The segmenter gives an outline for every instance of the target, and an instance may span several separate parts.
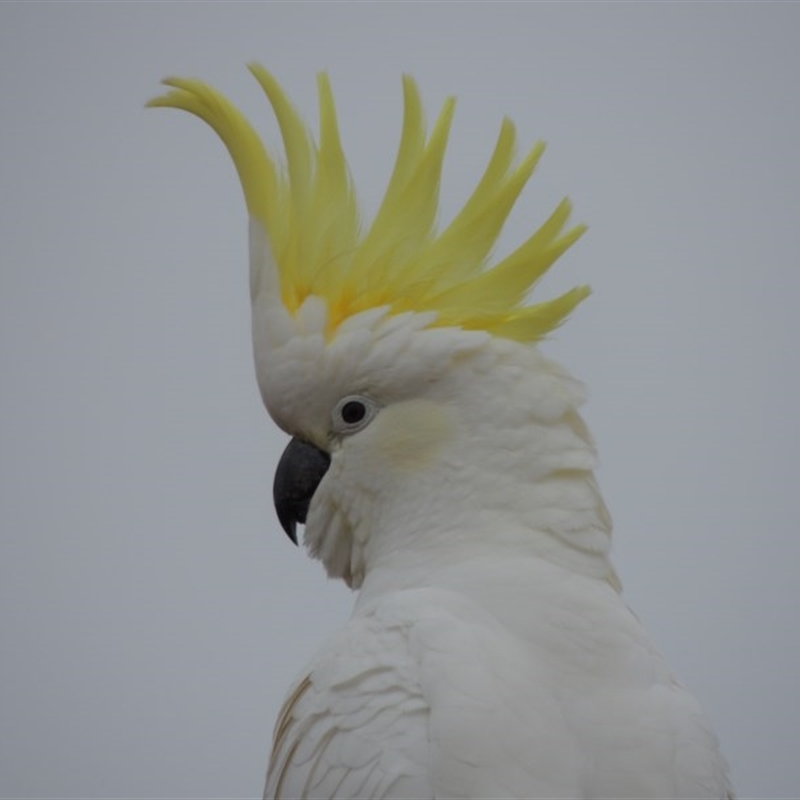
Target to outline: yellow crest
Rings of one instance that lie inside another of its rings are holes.
[[[404,121],[397,158],[383,201],[369,229],[362,233],[355,195],[339,136],[335,107],[327,74],[318,75],[320,131],[318,144],[272,75],[260,65],[249,66],[267,96],[279,124],[286,154],[286,167],[273,161],[247,119],[224,96],[198,80],[170,78],[163,81],[172,90],[147,104],[184,109],[206,121],[224,141],[239,173],[249,213],[265,227],[276,262],[284,306],[293,314],[310,294],[326,300],[330,335],[344,319],[370,308],[388,305],[392,312],[436,312],[435,325],[484,330],[498,336],[523,341],[536,341],[558,326],[590,290],[581,285],[555,299],[528,306],[523,305],[530,289],[564,251],[583,234],[585,225],[564,230],[570,213],[570,202],[565,198],[546,221],[528,240],[497,264],[487,269],[487,258],[518,195],[530,177],[545,147],[539,141],[525,158],[514,165],[515,133],[513,123],[504,118],[493,154],[479,183],[459,213],[440,234],[435,229],[442,164],[455,103],[448,97],[428,137],[416,83],[408,76],[403,77]]]

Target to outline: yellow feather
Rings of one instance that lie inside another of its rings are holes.
[[[307,237],[310,242],[318,241],[318,250],[310,260],[314,269],[311,279],[311,292],[329,298],[331,314],[340,319],[347,315],[343,313],[347,303],[347,293],[341,295],[345,285],[340,279],[339,260],[351,258],[357,246],[359,235],[359,219],[356,201],[340,139],[334,101],[327,75],[320,73],[318,79],[320,123],[320,141],[317,153],[317,172],[311,216],[319,227],[319,237]]]
[[[170,78],[163,82],[172,89],[147,105],[178,108],[200,117],[216,131],[230,152],[242,184],[249,213],[265,226],[278,268],[282,301],[293,314],[310,294],[325,299],[328,309],[328,334],[332,336],[343,320],[363,310],[387,304],[393,314],[405,311],[436,311],[435,325],[485,330],[495,335],[522,341],[536,341],[558,326],[590,292],[582,285],[552,300],[525,307],[526,297],[536,282],[586,230],[582,224],[565,231],[571,208],[568,200],[563,200],[543,225],[518,248],[489,270],[484,265],[520,192],[530,178],[545,148],[539,141],[523,160],[514,165],[516,136],[513,123],[504,118],[491,159],[475,189],[451,223],[438,236],[435,229],[443,161],[456,100],[447,98],[428,138],[418,88],[411,77],[403,76],[404,116],[398,152],[384,198],[370,227],[362,233],[355,194],[340,139],[334,101],[327,74],[318,75],[320,130],[318,145],[274,77],[258,64],[249,67],[265,93],[278,121],[286,155],[286,170],[274,162],[244,116],[218,92],[198,80]]]
[[[588,297],[592,290],[587,286],[577,286],[555,299],[520,309],[516,314],[508,315],[506,319],[493,325],[490,329],[495,335],[520,341],[537,341],[561,325],[578,304]]]
[[[168,78],[163,80],[164,85],[171,86],[173,90],[148,102],[147,107],[170,107],[185,110],[200,118],[212,127],[226,145],[233,160],[243,188],[248,212],[264,224],[270,234],[273,221],[282,215],[281,208],[276,202],[279,195],[275,171],[261,141],[244,116],[223,96],[202,82],[190,79]]]
[[[273,76],[259,64],[250,64],[248,68],[257,80],[271,104],[280,128],[287,158],[289,184],[291,188],[293,210],[303,213],[307,202],[313,174],[312,149],[308,130],[289,100]]]
[[[465,214],[463,210],[436,240],[425,254],[425,259],[428,263],[428,274],[432,281],[428,294],[437,296],[455,288],[467,279],[479,274],[489,253],[494,245],[517,198],[529,179],[544,149],[543,143],[539,143],[511,173],[504,176],[498,187],[493,192],[487,187],[480,195],[481,183],[467,204],[470,214]]]

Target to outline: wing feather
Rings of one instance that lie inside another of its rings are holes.
[[[264,798],[345,798],[408,799],[497,797],[522,798],[672,797],[719,798],[732,797],[725,761],[720,757],[715,736],[695,699],[675,681],[636,620],[606,581],[593,580],[572,594],[573,601],[540,605],[549,611],[532,615],[530,607],[492,611],[495,584],[485,563],[471,585],[474,595],[481,596],[480,579],[488,582],[481,604],[454,591],[429,587],[394,592],[360,608],[342,632],[324,648],[289,696],[278,719]],[[507,579],[499,598],[507,598],[515,578],[512,570],[503,569]],[[520,568],[520,579],[530,585],[530,569]]]
[[[414,665],[409,663],[408,633],[403,626],[384,626],[373,617],[352,621],[341,635],[326,647],[286,700],[278,719],[264,797],[273,799],[352,797],[388,798],[407,797],[434,798],[428,781],[425,747],[421,745],[427,741],[427,706],[421,695]]]

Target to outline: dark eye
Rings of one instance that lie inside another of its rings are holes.
[[[367,410],[363,403],[357,400],[348,400],[341,408],[340,414],[343,421],[349,425],[353,425],[361,421],[366,416]]]
[[[342,434],[349,434],[361,430],[370,422],[377,412],[379,406],[371,399],[361,395],[352,395],[342,398],[336,405],[332,413],[332,425],[335,432]]]

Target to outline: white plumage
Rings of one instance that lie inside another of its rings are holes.
[[[448,99],[428,139],[414,81],[404,80],[406,110],[399,154],[385,198],[371,228],[363,234],[339,141],[330,86],[320,77],[321,136],[317,145],[270,74],[252,67],[278,118],[287,153],[287,170],[277,167],[248,123],[222,96],[198,81],[169,79],[173,91],[151,103],[186,109],[208,121],[225,141],[237,165],[250,213],[251,288],[256,372],[264,402],[273,419],[294,438],[277,469],[275,492],[279,520],[293,539],[297,522],[305,524],[305,543],[332,575],[359,591],[352,618],[320,651],[292,689],[277,721],[264,798],[731,798],[733,792],[711,727],[694,698],[679,684],[621,597],[619,582],[609,560],[611,522],[594,477],[595,449],[578,410],[584,399],[581,385],[535,347],[589,292],[581,286],[549,302],[526,306],[528,289],[583,232],[581,226],[564,231],[571,207],[564,200],[532,237],[491,270],[484,263],[510,209],[543,152],[540,144],[514,167],[514,129],[505,120],[488,168],[462,210],[441,235],[434,230],[441,163],[454,104]]]
[[[465,337],[462,331],[434,331],[425,353],[426,330],[405,330],[390,318],[391,333],[383,335],[378,321],[370,361],[354,360],[344,385],[367,386],[370,371],[380,375],[381,412],[366,429],[342,443],[312,500],[305,540],[333,574],[362,583],[352,619],[321,651],[290,695],[277,726],[265,797],[508,798],[724,798],[732,795],[716,739],[696,701],[678,683],[619,594],[618,583],[607,558],[611,525],[593,478],[594,450],[576,411],[581,387],[533,349],[481,334]],[[405,364],[393,389],[392,369],[405,355],[420,366],[421,379],[413,382]]]

